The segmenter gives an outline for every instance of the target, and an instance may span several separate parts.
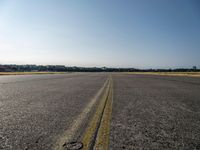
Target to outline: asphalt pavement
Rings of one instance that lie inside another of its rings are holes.
[[[156,149],[160,150],[164,149],[200,149],[200,78],[190,77],[161,76],[155,75],[136,75],[119,73],[121,74],[112,74],[112,86],[113,99],[108,106],[108,115],[112,109],[111,121],[106,121],[105,118],[109,119],[111,117],[105,117],[99,120],[103,120],[106,128],[110,123],[110,129],[105,129],[110,138],[109,145],[109,149],[115,150],[128,149],[126,150],[143,149]],[[77,127],[81,128],[83,124],[87,125],[86,121],[93,125],[91,119],[92,114],[107,115],[102,113],[95,102],[95,97],[97,98],[100,91],[106,91],[101,88],[103,88],[109,76],[109,73],[71,73],[67,74],[41,75],[0,76],[0,149],[11,150],[46,150],[55,149],[55,145],[62,137],[67,138],[69,131],[77,131],[73,128]],[[95,108],[93,111],[88,111],[93,107]],[[104,109],[103,104],[100,108]],[[95,113],[96,107],[98,111]],[[86,114],[90,112],[90,116]]]
[[[114,85],[114,97],[111,127],[110,142],[110,149],[116,150],[120,149],[135,150],[133,149],[172,150],[195,150],[200,149],[200,78],[166,76],[149,75],[113,75]]]
[[[0,76],[0,149],[11,150],[29,150],[36,149],[34,150],[47,149],[45,150],[53,149],[53,147],[58,138],[69,128],[72,123],[90,101],[93,96],[98,92],[107,78],[107,75],[99,74],[68,74],[64,75],[42,75],[8,76]]]

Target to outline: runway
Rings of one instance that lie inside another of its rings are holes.
[[[153,75],[137,75],[122,73],[69,73],[70,74],[34,75],[0,76],[0,149],[11,150],[32,150],[67,149],[70,142],[78,142],[74,144],[82,144],[82,149],[87,149],[86,145],[94,148],[100,145],[114,150],[119,149],[200,149],[200,78],[190,77],[163,76]],[[106,142],[100,142],[103,136]],[[71,146],[79,146],[71,144]]]

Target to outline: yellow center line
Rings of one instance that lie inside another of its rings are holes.
[[[113,94],[113,84],[111,80],[111,86],[107,101],[106,105],[102,119],[98,132],[94,147],[95,150],[108,150],[109,148],[110,129],[110,125],[112,112]]]
[[[107,79],[103,86],[98,92],[95,96],[85,108],[80,115],[76,118],[72,124],[71,128],[70,128],[66,131],[64,132],[62,136],[57,139],[53,149],[56,150],[62,150],[64,149],[63,145],[69,142],[73,139],[75,135],[81,127],[81,126],[91,111],[94,105],[95,105],[99,98],[102,94],[109,81]]]
[[[89,150],[94,148],[99,149],[108,149],[109,140],[110,124],[112,108],[112,81],[110,76],[110,78],[109,83],[103,96],[98,107],[91,120],[83,135],[82,140],[83,146],[83,150]]]

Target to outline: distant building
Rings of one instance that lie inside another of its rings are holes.
[[[5,72],[6,68],[5,66],[0,66],[0,72]]]
[[[195,66],[193,66],[193,70],[197,70],[197,67]]]
[[[10,66],[0,65],[0,72],[12,72],[13,71],[11,67]]]

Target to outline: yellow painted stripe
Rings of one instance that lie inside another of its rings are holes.
[[[96,111],[93,115],[93,116],[87,128],[86,129],[85,134],[84,132],[82,140],[83,146],[83,150],[87,150],[91,149],[92,144],[94,143],[95,137],[98,127],[98,126],[100,123],[103,111],[105,107],[106,101],[107,99],[110,86],[110,80],[109,83],[106,88],[106,92],[105,90],[104,94]]]
[[[107,101],[106,105],[101,122],[98,132],[94,147],[95,150],[108,150],[109,148],[109,144],[110,130],[110,126],[112,111],[113,95],[113,85],[111,80],[111,86]]]
[[[112,81],[110,76],[109,84],[108,84],[105,92],[95,113],[94,114],[84,134],[83,135],[82,141],[83,145],[83,150],[88,150],[93,148],[95,143],[96,139],[98,139],[97,143],[102,146],[103,144],[103,148],[106,147],[108,147],[109,139],[110,124],[112,105]],[[104,140],[105,140],[105,142],[101,142]],[[103,131],[104,130],[106,131]],[[104,138],[106,139],[103,139]]]
[[[62,146],[66,143],[70,142],[75,136],[75,135],[80,128],[84,121],[87,117],[91,111],[93,107],[97,102],[99,98],[102,94],[104,91],[104,90],[107,86],[109,81],[107,79],[103,86],[94,97],[90,102],[85,108],[79,116],[75,119],[74,120],[74,121],[69,129],[64,132],[63,135],[60,136],[56,141],[55,145],[53,149],[56,150],[62,150],[65,148]]]

